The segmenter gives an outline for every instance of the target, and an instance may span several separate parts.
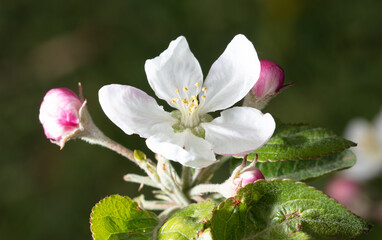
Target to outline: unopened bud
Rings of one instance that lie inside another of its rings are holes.
[[[236,178],[233,180],[234,184],[238,187],[245,187],[247,184],[255,182],[258,180],[263,179],[265,179],[262,173],[259,169],[255,168],[249,168],[243,172]]]
[[[134,150],[134,158],[138,161],[146,161],[147,159],[146,154],[139,150]]]
[[[39,120],[43,126],[46,137],[56,144],[59,145],[62,149],[67,141],[74,138],[87,138],[101,135],[101,133],[94,124],[86,108],[86,100],[82,100],[82,91],[80,83],[79,88],[81,99],[72,91],[66,88],[55,88],[47,92],[40,107]]]
[[[252,89],[253,94],[258,98],[263,98],[264,96],[277,93],[281,88],[283,86],[285,77],[283,69],[280,66],[273,62],[268,60],[260,60],[261,68],[260,76],[257,82]]]
[[[268,60],[260,60],[261,68],[259,79],[247,95],[244,101],[244,106],[253,107],[262,110],[272,98],[279,93],[281,89],[291,85],[283,85],[285,77],[283,69],[280,66],[273,62]]]
[[[79,127],[80,122],[79,111],[83,103],[75,93],[69,89],[65,88],[55,88],[47,92],[44,98],[40,108],[40,112],[39,117],[40,121],[43,126],[46,137],[55,141],[59,141],[65,138],[69,135],[76,131]]]
[[[250,183],[253,183],[259,180],[264,179],[265,179],[263,175],[259,169],[252,167],[248,168],[242,172],[240,173],[241,169],[243,168],[242,166],[238,166],[233,173],[230,178],[226,180],[223,184],[219,185],[218,192],[224,196],[225,198],[234,197],[237,193],[237,192],[240,188],[244,187]]]

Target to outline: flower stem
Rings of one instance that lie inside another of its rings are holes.
[[[192,172],[191,168],[186,166],[183,166],[182,169],[182,189],[184,193],[188,193],[187,192],[190,186],[192,179],[192,175],[191,177]]]
[[[149,177],[156,183],[158,182],[159,178],[157,174],[156,167],[152,163],[150,159],[143,161],[138,161],[134,156],[134,152],[131,150],[114,141],[106,136],[94,125],[94,126],[90,128],[87,132],[83,133],[82,140],[86,141],[91,144],[96,144],[107,148],[114,151],[128,159],[139,166],[143,170],[144,170]]]
[[[215,193],[215,192],[219,193],[220,184],[201,184],[196,186],[192,189],[191,188],[190,195],[192,196],[199,195],[205,193]]]
[[[92,144],[96,144],[110,149],[125,157],[133,162],[138,165],[139,165],[134,156],[134,152],[131,150],[114,141],[103,134],[98,128],[94,126],[94,128],[90,129],[92,130],[87,132],[87,134],[83,134],[84,136],[80,138]]]
[[[177,180],[178,179],[178,175],[177,175],[175,170],[172,166],[169,160],[160,155],[157,155],[156,158],[158,160],[157,171],[161,183],[164,187],[162,190],[166,192],[169,196],[171,196],[176,199],[179,204],[184,207],[188,205],[192,202],[191,201],[185,193],[181,187]]]
[[[213,173],[223,165],[227,160],[231,158],[231,156],[222,156],[217,163],[215,163],[208,167],[202,169],[197,172],[194,176],[193,181],[191,187],[195,186],[199,184],[207,182],[213,175]]]
[[[79,138],[91,144],[96,144],[107,148],[114,151],[128,159],[139,166],[143,170],[145,171],[149,178],[144,177],[132,174],[125,176],[125,180],[148,185],[159,188],[170,198],[175,200],[179,206],[185,207],[190,204],[191,200],[186,193],[182,191],[184,189],[179,184],[179,178],[175,171],[167,159],[163,159],[162,164],[166,165],[165,167],[157,168],[150,159],[143,158],[145,159],[136,158],[134,151],[127,148],[109,138],[105,135],[102,132],[93,122],[85,106],[80,111],[81,125],[75,138]],[[185,176],[182,183],[189,189],[190,175],[190,169],[185,169]],[[168,205],[154,205],[151,207],[158,209]],[[159,164],[161,161],[157,160]]]
[[[190,203],[191,205],[191,200],[185,195],[183,191],[181,191],[178,187],[174,187],[173,192],[174,190],[174,194],[178,200],[179,203],[184,207],[189,205]]]
[[[150,178],[145,176],[141,176],[136,174],[126,174],[123,178],[125,181],[132,182],[140,184],[142,184],[153,187],[154,188],[160,188],[160,186]]]

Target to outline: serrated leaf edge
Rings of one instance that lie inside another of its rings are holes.
[[[256,182],[248,184],[247,186],[253,184],[255,184],[260,181],[274,182],[275,181],[287,182],[291,182],[304,185],[308,187],[309,188],[321,193],[327,197],[329,199],[330,199],[334,200],[337,204],[341,206],[351,213],[357,218],[367,223],[367,227],[362,230],[364,231],[351,238],[352,239],[353,239],[357,237],[370,231],[373,225],[367,222],[362,218],[341,204],[336,200],[330,197],[322,191],[317,189],[314,187],[306,184],[306,183],[299,181],[295,181],[291,179],[289,179],[271,178],[273,179],[261,179],[256,181]],[[241,199],[238,199],[237,196],[244,188],[243,188],[238,191],[238,192],[236,196],[228,198],[220,203],[212,212],[212,214],[211,221],[216,211],[220,209],[221,205],[227,201],[229,199],[236,201],[238,200],[241,201]]]
[[[323,154],[318,155],[318,156],[306,158],[294,158],[290,159],[274,160],[266,159],[268,160],[257,160],[260,162],[269,162],[290,161],[296,161],[301,160],[314,159],[326,156],[329,156],[337,152],[341,152],[352,147],[356,147],[357,143],[354,142],[344,138],[342,139],[346,140],[349,144],[343,148],[336,150],[333,151],[329,153]],[[334,135],[330,137],[336,137],[343,138],[330,130],[322,127],[315,127],[310,124],[304,123],[281,123],[281,122],[277,125],[281,125],[280,128],[283,128],[288,126],[301,127],[312,127],[308,130],[319,130],[321,129],[328,132],[328,133]],[[257,150],[264,146],[268,144],[269,140],[279,135],[279,133],[277,133],[271,137],[267,142],[257,149]],[[260,154],[262,153],[257,153],[256,150],[250,153]],[[247,160],[249,161],[253,161],[253,159],[248,158]],[[245,156],[236,156],[239,158],[243,158]],[[302,132],[304,131],[299,131]]]

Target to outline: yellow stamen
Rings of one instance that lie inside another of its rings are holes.
[[[174,97],[176,98],[172,98],[171,100],[173,104],[174,103],[178,101],[178,98]]]
[[[196,85],[194,86],[199,87],[200,85],[200,83],[198,82],[194,84]]]
[[[200,98],[204,99],[206,98],[206,97],[205,95]]]
[[[182,103],[187,104],[188,104],[188,101],[186,99],[182,99]]]
[[[206,91],[207,89],[208,88],[204,87],[203,86],[202,91]]]
[[[183,91],[187,92],[188,90],[189,89],[185,87],[184,86]]]
[[[175,89],[175,92],[178,93],[180,92],[179,89]]]

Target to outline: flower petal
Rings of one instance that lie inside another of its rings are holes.
[[[208,166],[212,164],[216,161],[215,155],[212,150],[212,145],[205,140],[192,134],[190,130],[186,129],[183,133],[175,133],[172,131],[168,131],[160,135],[153,136],[147,139],[146,142],[147,146],[154,152],[162,155],[166,158],[170,160],[177,161],[183,165],[195,168],[203,168]]]
[[[228,108],[243,98],[250,90],[258,80],[260,72],[260,63],[255,49],[251,42],[243,35],[236,35],[228,45],[223,53],[213,64],[206,78],[204,85],[207,89],[205,103],[202,105],[200,110],[202,114]]]
[[[247,107],[235,107],[221,112],[221,116],[208,123],[202,123],[201,125],[206,131],[205,139],[213,145],[214,152],[223,155],[241,155],[246,154],[260,147],[267,142],[274,132],[275,126],[275,122],[273,118],[269,113],[265,114],[256,109]]]
[[[202,72],[199,63],[190,50],[186,40],[182,35],[175,40],[171,42],[168,48],[157,57],[146,61],[145,68],[146,73],[150,86],[158,97],[168,102],[172,106],[177,107],[171,100],[173,97],[179,98],[176,88],[181,91],[179,93],[181,98],[188,98],[182,88],[187,88],[191,94],[191,95],[199,93],[201,87],[196,87],[195,84],[198,83],[202,86],[203,80]]]
[[[115,84],[102,87],[99,91],[99,101],[103,110],[110,120],[124,131],[125,133],[130,135],[135,133],[140,135],[142,137],[146,138],[160,132],[160,129],[166,126],[170,127],[177,121],[171,117],[169,113],[163,110],[162,106],[158,105],[154,98],[148,95],[144,92],[134,87]]]

